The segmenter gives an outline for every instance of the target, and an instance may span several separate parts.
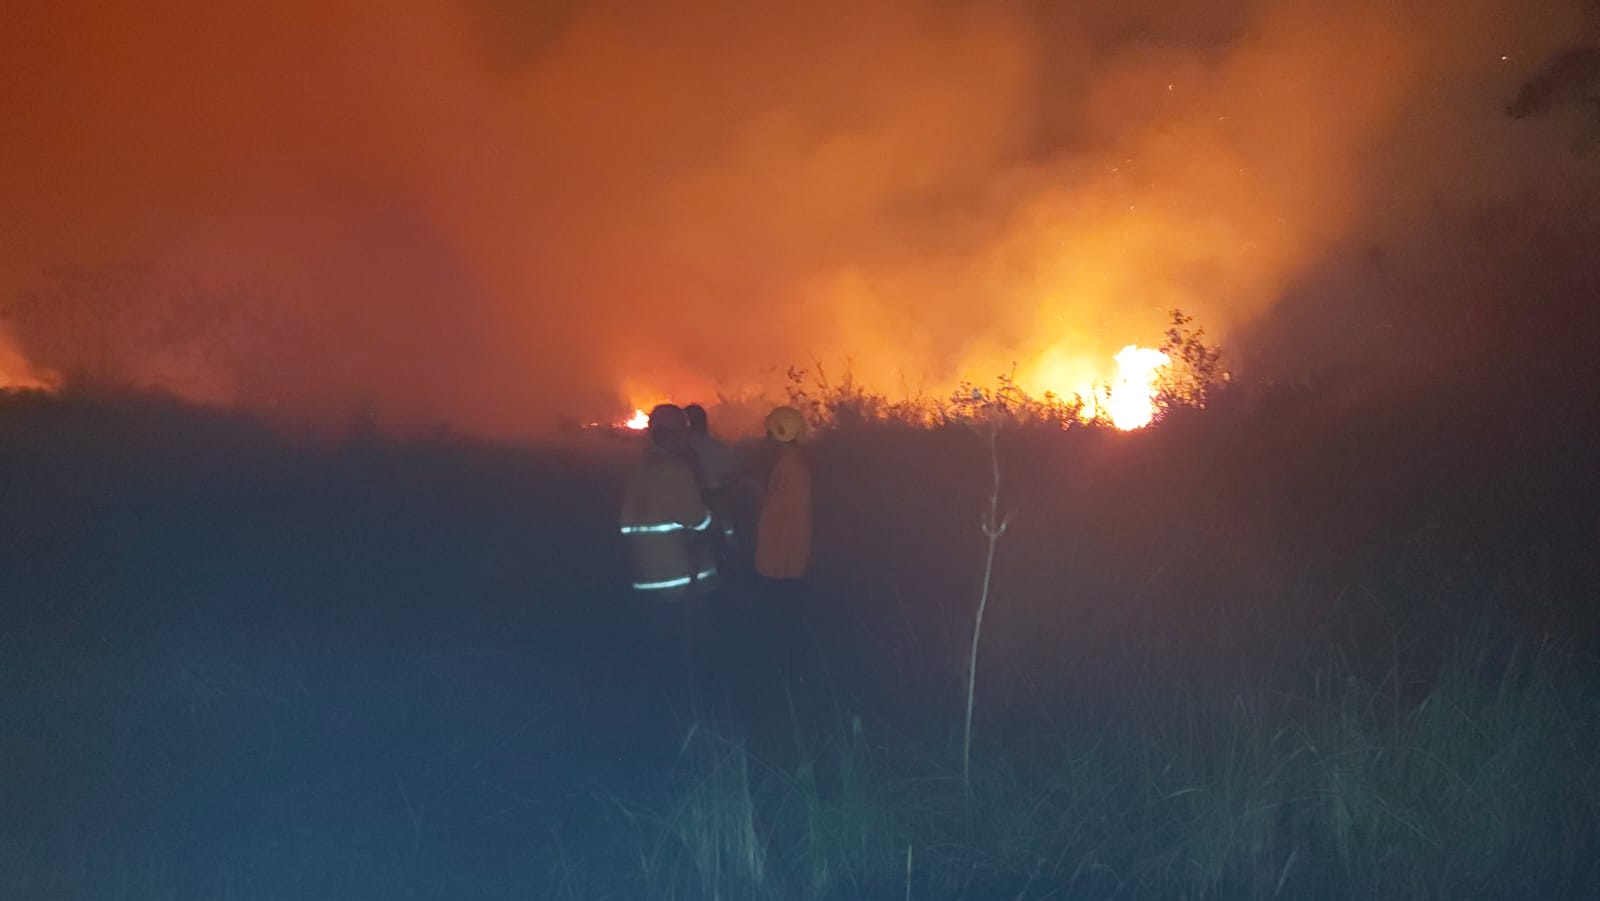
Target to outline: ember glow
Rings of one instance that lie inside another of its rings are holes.
[[[3,335],[0,335],[0,390],[49,390],[55,387],[55,380],[36,372],[19,352],[7,345]]]
[[[24,370],[12,371],[0,368],[0,391],[11,390],[48,390],[52,388],[50,384],[34,377]]]

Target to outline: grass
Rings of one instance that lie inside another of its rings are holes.
[[[807,741],[805,755],[793,766],[765,761],[742,745],[701,738],[713,750],[692,758],[669,817],[654,821],[671,840],[657,844],[679,863],[644,874],[647,884],[674,886],[673,897],[853,899],[880,898],[1454,898],[1587,897],[1600,882],[1600,762],[1593,751],[1600,739],[1586,664],[1552,644],[1504,646],[1481,636],[1457,644],[1427,686],[1404,685],[1398,669],[1366,678],[1334,647],[1290,685],[1261,684],[1233,693],[1198,694],[1177,688],[1114,719],[1074,723],[1032,745],[984,745],[965,792],[957,743],[936,753],[847,717]],[[907,882],[908,848],[915,863]]]

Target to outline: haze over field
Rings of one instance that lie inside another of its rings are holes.
[[[0,292],[34,292],[32,313],[11,319],[0,374],[13,384],[50,371],[321,417],[363,408],[386,422],[450,421],[479,434],[533,434],[563,416],[615,415],[662,397],[774,387],[788,364],[822,360],[887,393],[943,392],[963,376],[986,378],[1015,364],[1026,388],[1072,392],[1111,375],[1119,347],[1157,342],[1169,308],[1183,308],[1233,350],[1236,367],[1291,370],[1305,361],[1281,341],[1307,320],[1322,339],[1379,326],[1414,305],[1447,319],[1493,298],[1493,277],[1440,284],[1502,237],[1445,226],[1485,210],[1558,208],[1600,180],[1594,158],[1572,151],[1582,108],[1517,122],[1503,113],[1518,86],[1593,27],[1580,3],[1529,5],[1506,1],[1220,3],[1205,11],[1174,2],[792,4],[508,2],[238,6],[171,0],[158,5],[29,3],[10,14],[0,41],[0,100],[10,136],[0,147]],[[112,313],[67,312],[94,293],[117,296]]]

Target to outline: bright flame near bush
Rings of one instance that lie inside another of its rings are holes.
[[[1156,381],[1160,370],[1171,362],[1165,354],[1157,350],[1129,344],[1115,356],[1118,370],[1116,378],[1110,386],[1106,411],[1115,427],[1124,430],[1138,429],[1151,424],[1155,413]]]
[[[649,427],[649,415],[642,409],[636,409],[631,417],[619,424],[623,428],[634,430],[643,430]]]

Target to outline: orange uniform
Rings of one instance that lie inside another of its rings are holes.
[[[810,466],[803,451],[793,443],[778,445],[776,462],[769,480],[759,521],[755,559],[756,571],[763,577],[777,579],[796,579],[804,576],[808,567],[811,548],[812,514]]]

